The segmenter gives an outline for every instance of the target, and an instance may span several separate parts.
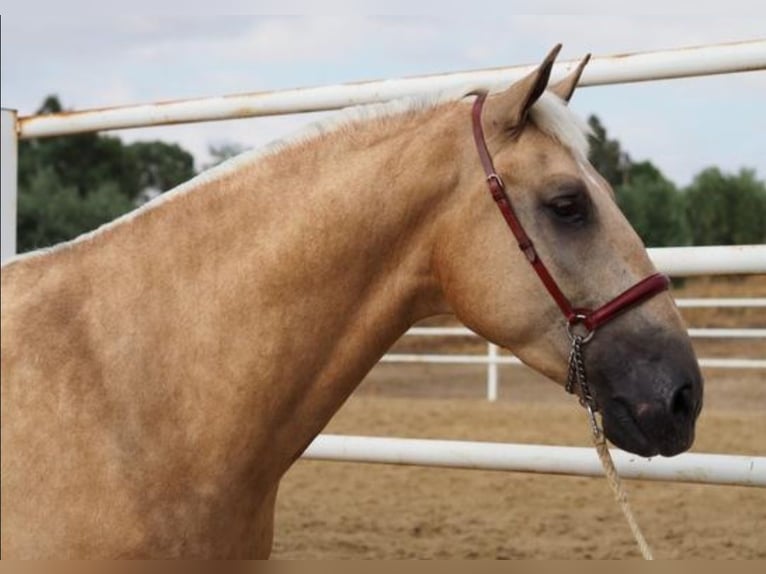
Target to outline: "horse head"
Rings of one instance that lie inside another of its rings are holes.
[[[551,87],[547,86],[558,45],[538,68],[503,92],[490,95],[473,109],[475,143],[467,143],[462,151],[460,182],[434,258],[446,300],[455,314],[468,326],[491,341],[511,350],[525,363],[563,385],[569,380],[568,359],[574,322],[586,322],[589,331],[576,336],[581,338],[593,409],[602,413],[605,435],[617,446],[644,456],[677,454],[692,446],[695,422],[702,406],[702,377],[682,319],[667,289],[666,279],[657,274],[641,241],[616,204],[613,190],[588,161],[587,126],[567,108],[587,58],[568,77]],[[506,197],[513,215],[499,212],[495,205]],[[590,320],[603,311],[603,320]]]

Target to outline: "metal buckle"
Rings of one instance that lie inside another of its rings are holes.
[[[489,184],[493,180],[498,184],[501,189],[505,189],[505,185],[503,180],[502,179],[497,173],[493,172],[486,177],[486,180]]]
[[[486,180],[488,184],[490,192],[495,202],[507,201],[507,198],[505,190],[505,185],[502,179],[498,174],[493,172],[487,176]]]

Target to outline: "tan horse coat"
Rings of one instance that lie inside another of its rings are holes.
[[[438,313],[457,312],[467,324],[517,351],[529,364],[562,382],[567,345],[554,308],[525,266],[486,193],[471,139],[469,102],[450,102],[362,122],[356,122],[251,161],[238,161],[192,183],[189,188],[121,223],[47,253],[20,258],[2,268],[2,549],[5,557],[202,557],[267,556],[271,546],[274,503],[279,479],[385,351],[415,320]],[[515,174],[532,182],[543,176],[539,165],[574,174],[579,168],[569,149],[530,123],[514,147]],[[623,278],[599,276],[613,292],[652,269],[635,235],[623,224],[603,249],[621,254]],[[522,85],[495,106],[512,114],[530,88]],[[666,298],[646,306],[663,319],[676,321]],[[565,278],[564,283],[577,295],[590,287]],[[486,286],[505,285],[497,300],[487,296]],[[597,200],[614,216],[610,197]],[[496,135],[490,144],[499,152],[503,140]]]

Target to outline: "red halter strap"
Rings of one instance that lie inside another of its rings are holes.
[[[512,206],[506,192],[504,182],[496,172],[487,147],[481,123],[482,108],[487,96],[486,91],[477,94],[472,110],[473,132],[479,156],[484,170],[491,195],[516,239],[520,248],[566,318],[569,326],[580,323],[591,333],[623,312],[668,289],[670,282],[667,276],[659,272],[647,277],[595,310],[573,307],[545,266],[537,253],[533,243],[525,231]]]

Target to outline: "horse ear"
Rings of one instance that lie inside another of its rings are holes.
[[[562,46],[558,43],[550,52],[539,67],[504,91],[491,96],[487,100],[484,114],[488,125],[497,128],[508,130],[512,130],[525,122],[530,108],[544,92],[547,86],[553,64]]]
[[[576,67],[573,71],[561,80],[553,85],[549,89],[567,103],[570,100],[578,83],[584,68],[588,62],[592,54],[587,54],[581,62]]]

